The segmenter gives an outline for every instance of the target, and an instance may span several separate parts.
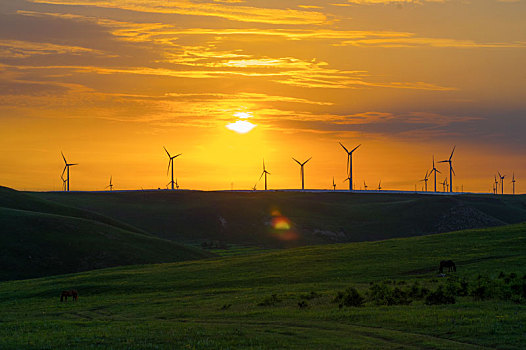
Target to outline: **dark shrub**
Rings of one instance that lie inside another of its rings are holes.
[[[305,301],[301,301],[299,302],[298,303],[298,307],[301,309],[308,307],[308,305]]]
[[[355,307],[363,306],[365,300],[359,293],[356,288],[352,287],[348,287],[344,292],[339,292],[333,301],[339,303],[341,309],[342,306]]]
[[[447,295],[442,286],[439,286],[436,291],[430,293],[425,299],[425,304],[428,305],[454,304],[455,304],[455,297],[451,295]]]
[[[388,286],[384,284],[373,284],[369,289],[367,294],[370,301],[377,305],[407,305],[411,303],[410,292],[405,291],[397,287],[392,289]]]
[[[414,299],[423,299],[425,296],[429,294],[429,289],[425,287],[420,286],[419,282],[415,281],[411,287],[410,285],[408,292],[408,296]]]

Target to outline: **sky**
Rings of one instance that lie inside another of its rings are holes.
[[[338,189],[345,189],[347,155],[337,142],[351,148],[361,145],[353,155],[354,188],[376,188],[381,180],[383,189],[421,190],[426,172],[432,168],[432,159],[447,160],[454,145],[454,190],[490,192],[496,172],[506,175],[504,192],[511,192],[511,177],[515,173],[517,193],[526,191],[526,136],[526,1],[522,0],[347,0],[312,1],[300,0],[0,0],[0,185],[22,190],[61,190],[62,151],[69,162],[80,164],[71,168],[70,190],[103,190],[112,176],[115,189],[166,188],[169,181],[167,148],[172,155],[182,153],[173,163],[178,184],[184,189],[251,189],[260,177],[264,158],[271,190],[301,187],[300,169],[292,157],[302,162],[312,157],[305,167],[305,188],[330,189],[334,178]],[[447,164],[439,163],[438,182],[442,182],[449,172]]]

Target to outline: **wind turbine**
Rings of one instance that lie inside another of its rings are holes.
[[[504,194],[504,177],[505,179],[506,175],[501,175],[499,171],[498,174],[500,179],[501,185],[501,194]]]
[[[333,178],[333,183],[332,184],[334,192],[336,188],[336,185],[334,179],[334,175]]]
[[[499,183],[497,179],[497,177],[498,176],[494,175],[494,194],[498,194],[498,183]]]
[[[110,178],[109,185],[104,188],[108,188],[109,186],[111,192],[113,190],[112,177],[111,175]]]
[[[258,181],[259,182],[264,175],[265,179],[265,192],[267,189],[267,174],[270,175],[270,174],[266,169],[264,161],[264,158],[263,161],[263,170],[260,177]],[[255,189],[255,186],[254,187]]]
[[[447,192],[448,187],[447,176],[444,181],[441,183],[439,184],[442,184],[443,188],[443,192]]]
[[[513,172],[512,180],[511,182],[513,186],[513,195],[515,195],[515,184],[516,180],[515,179],[514,174]]]
[[[70,169],[69,171],[70,166],[74,166],[79,164],[77,163],[68,163],[63,153],[61,152],[65,165],[65,166],[61,175],[61,177],[63,180],[64,182],[63,174],[64,176],[64,172],[67,172],[67,176],[65,180],[66,189],[64,190],[69,191],[70,189]]]
[[[364,190],[367,191],[368,185],[367,187],[365,180],[364,182]]]
[[[430,176],[432,172],[433,174],[434,172],[434,192],[437,192],[437,173],[441,173],[437,168],[436,170],[434,159],[434,155],[433,158],[433,167],[429,173]]]
[[[378,187],[378,191],[381,191],[382,187],[381,186],[381,181],[380,179]]]
[[[449,163],[450,171],[450,183],[449,192],[453,192],[453,180],[452,178],[453,174],[456,175],[453,169],[452,164],[452,158],[456,147],[455,145],[448,160],[444,160],[439,162],[440,163]]]
[[[173,160],[177,157],[183,154],[181,153],[174,156],[171,156],[167,149],[163,146],[163,147],[167,154],[169,158],[169,162],[167,170],[167,175],[168,175],[171,166],[171,181],[167,184],[170,185],[171,185],[171,188],[173,191],[175,182],[174,181],[174,173]]]
[[[177,179],[176,177],[175,183],[176,189],[179,189],[179,185],[178,184]]]
[[[422,182],[422,180],[425,184],[425,191],[426,193],[428,189],[427,188],[427,183],[429,179],[429,175],[431,174],[430,172],[426,171],[426,175],[425,175],[424,179],[423,179],[418,182]]]
[[[347,159],[347,178],[349,182],[349,190],[352,191],[353,189],[353,181],[352,174],[353,176],[352,169],[352,155],[355,150],[362,145],[360,144],[350,151],[340,142],[339,143],[341,146],[346,152],[348,156]]]
[[[293,160],[299,164],[301,168],[300,171],[302,186],[302,190],[304,190],[304,165],[313,158],[312,157],[305,161],[306,162],[301,163],[297,160],[294,158],[292,158]]]

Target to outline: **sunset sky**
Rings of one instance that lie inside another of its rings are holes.
[[[197,189],[251,189],[261,174],[263,157],[269,172],[269,189],[301,187],[300,169],[291,156],[302,162],[313,156],[305,168],[305,188],[331,189],[333,175],[338,189],[346,189],[346,156],[338,141],[350,148],[362,144],[354,156],[355,187],[376,187],[381,179],[383,189],[413,190],[432,165],[432,157],[446,160],[454,144],[455,187],[463,185],[466,191],[489,192],[495,172],[506,174],[505,191],[511,191],[511,175],[515,171],[518,192],[526,192],[526,0],[424,0],[416,1],[368,0],[293,1],[285,0],[0,0],[0,184],[22,190],[61,190],[62,152],[76,166],[71,168],[71,190],[103,190],[112,175],[115,189],[164,188],[170,180],[166,172],[168,161],[163,145],[173,154],[183,153],[174,160],[175,174],[182,188]],[[250,123],[256,127],[243,134],[231,129]],[[440,164],[440,182],[448,172],[447,165]]]

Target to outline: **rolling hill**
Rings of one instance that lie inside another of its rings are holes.
[[[154,348],[161,349],[181,348],[200,349],[220,348],[241,349],[395,349],[521,349],[524,344],[524,327],[526,323],[526,305],[493,298],[479,300],[468,295],[458,297],[455,304],[429,305],[417,300],[408,305],[385,306],[368,303],[361,307],[340,307],[332,301],[339,291],[354,285],[363,295],[372,283],[403,288],[417,283],[433,288],[449,279],[437,277],[437,262],[447,257],[458,263],[455,277],[468,280],[471,285],[514,272],[521,280],[526,271],[526,223],[509,226],[372,242],[310,246],[262,254],[154,265],[122,267],[32,280],[1,282],[0,287],[0,348],[88,349],[94,346],[104,349]],[[78,302],[59,303],[60,290],[74,288],[81,294]],[[307,307],[297,307],[300,300],[307,300]]]
[[[127,192],[109,192],[33,193],[36,197],[98,213],[116,220],[122,221],[163,238],[181,242],[198,243],[209,240],[221,240],[230,243],[271,247],[287,247],[325,243],[369,241],[453,231],[465,229],[489,227],[526,221],[526,196],[457,195],[391,194],[386,193],[304,192],[211,192],[189,191],[131,191]],[[279,221],[284,225],[277,228]]]
[[[132,226],[98,214],[36,198],[31,195],[0,187],[0,280],[17,279],[83,271],[113,266],[167,262],[206,258],[214,255],[195,248],[185,246],[150,235]]]

